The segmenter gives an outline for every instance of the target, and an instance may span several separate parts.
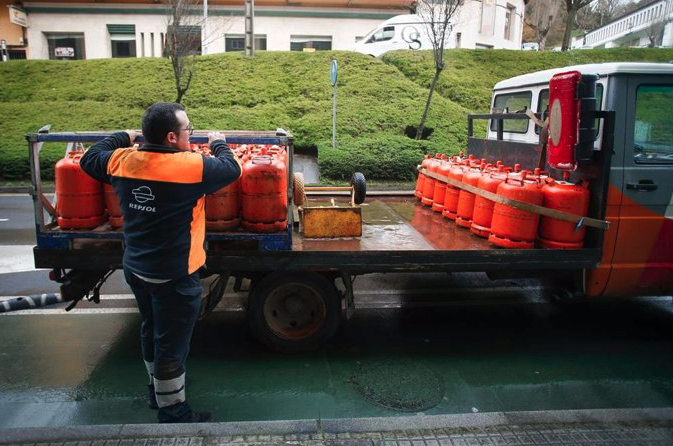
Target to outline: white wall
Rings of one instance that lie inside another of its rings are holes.
[[[154,33],[154,57],[161,57],[161,34],[166,32],[166,16],[158,10],[156,14],[96,14],[76,12],[72,14],[29,12],[28,19],[29,59],[49,59],[48,47],[45,32],[84,32],[86,59],[111,58],[111,45],[106,24],[134,24],[136,32],[136,57],[151,57],[151,34]],[[386,20],[385,19],[292,17],[274,16],[255,16],[254,31],[256,35],[266,35],[268,51],[290,51],[290,35],[332,36],[332,50],[350,50],[355,42],[355,38],[363,36]],[[483,0],[493,15],[494,26],[481,32],[480,26],[482,11],[482,1],[467,0],[458,15],[448,47],[456,47],[456,33],[461,32],[461,48],[474,48],[478,44],[507,49],[520,49],[524,6],[523,0]],[[225,52],[224,34],[244,34],[244,20],[242,16],[213,15],[209,20],[210,39],[207,46],[209,54]],[[508,3],[516,8],[510,40],[504,39],[505,14]],[[67,6],[62,4],[25,3],[26,6]],[[107,5],[101,5],[107,8],[118,6],[128,11],[133,5]],[[162,5],[142,4],[143,9],[162,8]],[[390,10],[366,10],[382,14],[396,14]],[[69,5],[76,8],[96,7],[82,3]],[[327,9],[319,11],[351,12],[355,10],[334,10]],[[144,54],[140,34],[144,34]],[[283,8],[288,12],[293,8]]]
[[[525,6],[523,0],[482,0],[485,2],[471,0],[467,0],[460,11],[450,43],[451,47],[455,47],[455,34],[461,31],[461,47],[471,49],[475,48],[477,44],[491,46],[497,49],[520,49],[522,42],[522,27],[524,10]],[[510,34],[511,40],[506,40],[504,36],[506,9],[508,4],[514,7],[513,27]],[[482,24],[482,6],[484,10],[484,19]]]

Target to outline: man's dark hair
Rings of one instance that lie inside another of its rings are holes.
[[[142,132],[147,142],[155,144],[162,144],[167,133],[172,132],[178,133],[180,130],[180,124],[176,116],[176,111],[184,111],[184,107],[178,103],[167,103],[164,102],[151,105],[146,111],[142,119]]]

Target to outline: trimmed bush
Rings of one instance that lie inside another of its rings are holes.
[[[452,154],[456,154],[462,149],[457,146],[451,147],[443,146],[431,141],[417,141],[404,136],[388,135],[381,135],[374,137],[342,140],[336,149],[331,148],[331,140],[318,143],[319,165],[321,175],[325,178],[340,180],[348,180],[354,172],[358,171],[363,173],[368,180],[414,180],[417,175],[416,167],[426,153],[437,152]]]

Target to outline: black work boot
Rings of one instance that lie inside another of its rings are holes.
[[[156,398],[155,389],[153,385],[149,384],[147,386],[148,390],[147,403],[149,407],[150,408],[156,410],[159,408],[158,405]]]

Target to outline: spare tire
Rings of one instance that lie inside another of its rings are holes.
[[[304,204],[305,192],[305,182],[304,178],[303,173],[299,172],[295,172],[293,175],[293,201],[296,206],[301,206]]]
[[[366,182],[365,178],[363,174],[359,172],[355,172],[352,177],[350,183],[354,190],[354,200],[355,204],[360,204],[364,203],[366,195]]]

